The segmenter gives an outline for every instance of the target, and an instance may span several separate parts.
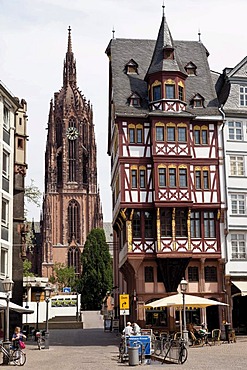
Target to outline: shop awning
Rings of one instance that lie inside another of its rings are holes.
[[[247,296],[247,281],[232,281],[232,285],[233,283],[240,291],[241,292],[237,295],[246,296]],[[236,295],[238,294],[234,294],[234,296]]]
[[[10,310],[16,311],[16,312],[24,314],[30,314],[34,313],[34,311],[23,307],[16,304],[12,302],[9,302],[9,306]],[[2,300],[1,298],[0,303],[0,310],[3,309],[5,310],[7,306],[7,304],[6,300]]]

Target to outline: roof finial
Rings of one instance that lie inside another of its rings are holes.
[[[114,40],[115,36],[115,32],[114,27],[113,25],[112,33],[112,37]]]
[[[200,29],[198,31],[199,42],[201,42],[201,36],[200,38],[201,34]]]
[[[72,48],[71,37],[71,28],[69,25],[68,32],[68,50],[66,51],[71,52],[72,52]]]
[[[163,6],[162,4],[163,12],[163,18],[165,15],[165,9],[164,0],[163,1]]]

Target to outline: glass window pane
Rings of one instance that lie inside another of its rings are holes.
[[[159,168],[159,186],[161,187],[165,187],[166,185],[166,169],[164,168]]]
[[[129,142],[131,143],[135,143],[135,129],[134,128],[130,128],[129,131]]]
[[[178,127],[178,141],[181,142],[186,142],[187,139],[186,134],[186,128],[184,127]]]
[[[175,141],[175,127],[167,127],[167,141]]]
[[[175,85],[170,85],[166,84],[165,87],[166,95],[166,99],[174,99],[175,97]]]
[[[153,89],[153,99],[154,101],[162,99],[161,98],[161,85],[157,86],[154,86]]]
[[[194,140],[195,144],[200,144],[200,130],[195,130],[194,133]]]
[[[142,129],[138,128],[137,131],[137,143],[142,143],[143,142],[142,135]]]
[[[156,141],[164,141],[164,126],[156,126]]]

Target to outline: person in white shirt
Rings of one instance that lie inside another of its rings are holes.
[[[127,322],[127,326],[124,328],[123,333],[126,337],[127,336],[133,335],[133,329],[131,325],[131,322]]]
[[[133,326],[133,331],[134,335],[140,335],[141,334],[141,330],[140,326],[136,323],[133,323],[132,328]]]

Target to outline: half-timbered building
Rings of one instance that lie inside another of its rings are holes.
[[[158,35],[157,40],[125,39],[112,38],[105,52],[109,58],[109,110],[108,153],[111,158],[111,181],[113,205],[114,249],[114,282],[116,294],[124,292],[130,294],[130,316],[143,325],[148,324],[174,328],[174,312],[170,311],[148,312],[143,309],[144,303],[175,293],[183,276],[188,280],[188,292],[222,301],[224,300],[223,283],[223,261],[221,257],[221,240],[220,235],[223,229],[223,218],[219,175],[222,164],[221,152],[222,148],[220,132],[222,121],[212,76],[208,62],[208,51],[200,41],[174,41],[171,34],[164,13]],[[201,312],[197,310],[188,312],[188,320],[196,322],[207,321],[209,327],[218,327],[224,313],[217,309]],[[115,301],[117,306],[117,294]]]

